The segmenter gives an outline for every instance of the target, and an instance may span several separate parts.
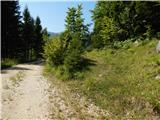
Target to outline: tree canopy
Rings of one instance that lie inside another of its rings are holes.
[[[36,20],[34,20],[29,11],[27,7],[24,9],[23,16],[20,16],[19,6],[19,2],[17,1],[3,1],[1,2],[2,10],[2,59],[9,58],[13,58],[23,62],[25,61],[29,61],[34,60],[41,57],[41,54],[43,50],[42,47],[44,43],[41,23],[39,17],[36,18]]]
[[[112,44],[114,40],[115,41],[123,41],[128,39],[129,38],[137,37],[139,36],[146,37],[150,37],[156,35],[156,33],[160,31],[160,20],[159,22],[160,16],[160,7],[159,2],[154,1],[150,2],[132,1],[113,1],[115,2],[107,1],[109,2],[102,1],[98,1],[93,11],[92,10],[93,16],[92,16],[94,23],[94,27],[92,39],[93,46],[98,47],[96,48],[102,47],[108,44]]]

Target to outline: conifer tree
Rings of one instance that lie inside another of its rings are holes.
[[[42,30],[44,45],[46,41],[47,42],[49,39],[49,35],[47,29],[48,28],[45,28]],[[43,45],[43,47],[44,47],[44,46]]]
[[[22,33],[23,31],[22,35],[23,33],[23,41],[24,49],[25,53],[24,51],[24,56],[25,60],[29,61],[30,59],[31,61],[31,56],[30,54],[32,53],[31,50],[32,47],[35,42],[34,35],[34,20],[31,16],[27,7],[26,7],[23,13],[23,22],[24,20],[23,24],[23,28]]]
[[[123,41],[129,39],[127,38],[140,37],[138,36],[149,37],[154,36],[156,33],[160,31],[160,20],[159,22],[160,16],[160,6],[158,2],[154,1],[148,1],[144,2],[136,1],[126,1],[112,2],[98,1],[95,8],[92,12],[93,12],[94,30],[92,36],[92,42],[94,47],[100,48],[105,46],[109,43],[110,45],[114,43],[114,41]]]
[[[82,11],[82,4],[79,4],[77,10],[76,14],[76,18],[75,22],[76,20],[75,31],[76,29],[76,34],[77,34],[79,38],[78,38],[82,43],[82,47],[86,48],[85,47],[87,46],[89,38],[89,30],[88,29],[89,25],[87,24],[86,26],[84,23],[84,18],[82,18],[82,14],[83,16]]]
[[[77,70],[81,69],[82,65],[82,56],[81,56],[83,52],[83,48],[85,48],[85,43],[87,39],[87,37],[86,35],[88,31],[88,26],[84,25],[84,19],[82,17],[82,5],[78,5],[78,8],[69,8],[67,13],[66,22],[66,30],[64,34],[65,35],[65,39],[63,39],[67,42],[64,44],[67,44],[65,50],[66,48],[66,52],[64,60],[64,65],[65,65],[68,72],[69,73],[75,72]]]
[[[2,11],[1,10],[2,22],[1,21],[2,29],[2,59],[5,58],[16,58],[20,56],[18,56],[19,50],[19,46],[21,41],[20,36],[21,32],[20,34],[20,23],[21,25],[20,18],[21,18],[19,10],[19,5],[18,1],[1,1],[1,5]]]
[[[33,47],[35,47],[36,55],[37,59],[39,57],[41,57],[41,53],[43,52],[43,44],[44,44],[43,40],[43,36],[41,22],[39,17],[37,17],[35,21],[35,33],[36,39],[35,37],[36,41],[36,45]]]

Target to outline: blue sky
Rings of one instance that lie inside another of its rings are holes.
[[[57,32],[55,33],[62,32],[64,29],[65,25],[65,18],[67,14],[66,14],[68,7],[78,7],[76,6],[80,3],[82,3],[83,9],[83,18],[85,18],[85,23],[93,23],[91,19],[91,15],[92,15],[90,11],[91,10],[95,7],[95,2],[93,1],[80,1],[74,2],[70,1],[68,2],[64,1],[59,2],[47,1],[48,2],[40,1],[39,2],[33,1],[35,2],[28,1],[30,2],[20,0],[19,5],[20,3],[20,10],[23,11],[26,5],[28,6],[30,13],[35,19],[37,15],[38,16],[39,16],[41,20],[41,23],[43,27],[47,27],[48,31],[53,32]],[[91,31],[93,27],[93,24],[90,28]]]

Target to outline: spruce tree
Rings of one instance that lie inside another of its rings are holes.
[[[79,38],[78,37],[79,41],[83,42],[82,43],[82,47],[84,47],[84,48],[88,45],[89,41],[89,29],[88,31],[89,24],[85,25],[84,22],[84,18],[82,18],[82,14],[83,16],[82,11],[82,4],[79,4],[77,9],[76,16],[76,21],[75,19],[76,23],[75,28],[76,31],[75,31]]]
[[[24,51],[24,57],[23,57],[25,61],[29,61],[31,60],[31,56],[30,54],[32,53],[31,50],[32,47],[35,42],[34,37],[34,21],[29,12],[28,8],[26,7],[23,13],[23,21],[24,21],[22,26],[23,26],[22,32],[23,36],[23,41],[24,49],[23,47]]]
[[[42,30],[44,45],[47,41],[48,43],[49,38],[49,34],[48,33],[47,28],[45,28]],[[43,47],[44,47],[44,46],[43,45]]]
[[[80,43],[77,44],[79,44],[83,47],[85,48],[85,47],[87,43],[87,41],[89,37],[89,31],[88,29],[89,25],[85,25],[84,22],[84,18],[82,18],[82,6],[80,3],[77,8],[71,7],[73,8],[69,8],[67,12],[67,16],[65,22],[66,22],[65,27],[65,33],[64,31],[63,35],[65,39],[64,39],[66,43],[66,50],[68,47],[68,45],[70,45],[76,37],[78,40],[76,41]]]
[[[36,57],[36,53],[35,50],[34,50],[37,43],[36,44],[36,39],[35,26],[35,19],[34,21],[33,17],[31,17],[30,28],[31,33],[31,37],[30,42],[28,48],[29,46],[29,58],[30,60],[34,60],[38,57]]]
[[[21,18],[19,10],[19,5],[18,1],[1,1],[1,5],[2,9],[1,8],[2,12],[1,10],[2,21],[1,26],[2,24],[2,59],[5,58],[16,58],[20,56],[18,56],[19,50],[19,46],[21,41],[20,34],[21,34],[20,31],[20,23],[21,25],[20,18]]]
[[[73,37],[73,33],[74,34],[76,29],[75,28],[76,23],[75,19],[76,15],[76,10],[73,6],[72,8],[68,8],[67,15],[65,22],[66,22],[65,26],[65,30],[63,34],[62,32],[62,34],[64,38],[63,40],[65,41],[65,45],[66,49],[67,49],[71,42]]]
[[[39,17],[37,17],[35,21],[35,38],[36,36],[35,40],[36,38],[36,43],[34,47],[35,48],[36,56],[37,58],[42,57],[43,47],[44,43],[43,40],[43,36],[41,22]]]
[[[76,71],[81,69],[82,67],[82,56],[83,50],[85,47],[85,43],[87,39],[87,35],[86,37],[88,31],[88,27],[85,25],[84,24],[84,19],[82,17],[82,6],[80,5],[78,5],[78,8],[69,8],[68,12],[66,19],[66,30],[64,35],[66,35],[64,41],[66,38],[66,44],[67,44],[65,57],[64,60],[64,65],[65,65],[69,75],[70,72],[71,74]]]

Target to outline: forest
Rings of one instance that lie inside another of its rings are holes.
[[[48,34],[46,28],[43,29],[41,25],[41,21],[39,17],[37,16],[38,17],[34,20],[29,11],[27,7],[27,5],[23,12],[23,16],[20,15],[20,10],[19,2],[17,1],[4,2],[6,1],[2,2],[1,3],[2,11],[1,15],[3,16],[2,19],[1,26],[2,24],[1,30],[2,28],[2,40],[1,44],[2,48],[1,51],[2,67],[6,67],[17,62],[27,62],[35,60],[42,57],[42,54],[44,42],[44,37],[49,35]]]
[[[51,53],[51,56],[47,48],[46,44],[44,51],[44,55],[48,62],[52,62],[53,65],[58,66],[61,64],[74,64],[66,68],[68,68],[79,69],[79,65],[82,61],[78,58],[85,50],[97,48],[99,49],[109,47],[119,47],[120,42],[130,40],[134,41],[138,39],[142,40],[160,36],[160,27],[158,26],[160,23],[160,13],[159,2],[125,2],[97,2],[96,6],[92,11],[92,17],[94,24],[93,32],[89,32],[89,27],[90,23],[84,26],[84,18],[82,18],[82,5],[80,5],[76,8],[69,8],[67,12],[66,22],[65,27],[65,31],[58,36],[55,41],[58,42],[54,45],[58,47],[53,48],[55,52]],[[48,34],[46,28],[42,28],[40,19],[38,15],[35,21],[32,16],[31,16],[27,7],[27,5],[23,12],[23,16],[20,16],[19,4],[18,1],[14,1],[10,2],[2,2],[2,56],[2,60],[7,58],[16,59],[21,62],[36,60],[38,58],[42,58],[43,48],[47,38]],[[73,63],[66,63],[71,61]],[[66,61],[64,60],[66,57]]]
[[[160,40],[160,1],[115,1],[117,2],[109,1],[97,1],[94,9],[90,11],[92,13],[93,31],[89,31],[90,23],[85,24],[82,11],[83,9],[83,4],[80,4],[76,7],[69,7],[67,11],[66,10],[67,15],[65,19],[65,28],[63,32],[55,36],[50,37],[47,31],[47,28],[42,28],[40,18],[38,17],[34,20],[30,13],[27,6],[23,12],[23,16],[20,15],[19,5],[18,1],[13,1],[11,2],[1,2],[2,11],[1,15],[3,16],[1,26],[2,35],[1,54],[1,68],[14,65],[14,60],[18,63],[23,63],[40,60],[45,61],[45,72],[52,78],[54,76],[61,82],[66,85],[69,86],[72,91],[81,93],[89,99],[92,99],[96,105],[111,112],[110,119],[127,119],[131,117],[137,119],[157,119],[160,114],[160,79],[160,55],[155,51],[158,40]]]

